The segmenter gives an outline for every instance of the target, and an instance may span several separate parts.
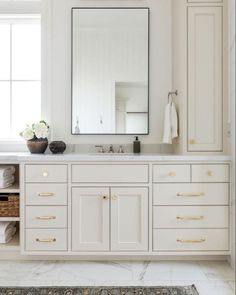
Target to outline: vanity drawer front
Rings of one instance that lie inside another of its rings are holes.
[[[67,185],[65,184],[26,184],[25,187],[25,195],[26,205],[46,205],[44,206],[51,205],[67,205]]]
[[[176,182],[190,182],[190,165],[154,165],[153,168],[153,182],[160,183],[171,182],[169,183]]]
[[[26,232],[26,251],[67,251],[67,230],[65,229],[27,229]]]
[[[72,165],[72,182],[75,183],[110,183],[108,182],[115,183],[147,183],[149,180],[148,169],[148,165],[123,165],[119,164],[115,165],[105,165],[97,164],[99,165],[91,164],[86,165]]]
[[[158,206],[160,207],[155,206],[153,209],[153,228],[215,228],[229,228],[229,219],[228,206]]]
[[[224,165],[220,164],[222,165],[192,165],[192,182],[229,182],[229,165],[225,164]]]
[[[229,251],[229,236],[228,229],[157,229],[153,231],[153,250],[156,251]]]
[[[26,165],[25,168],[25,176],[26,182],[33,183],[54,183],[67,182],[67,165]]]
[[[229,185],[226,183],[185,183],[181,184],[153,184],[153,204],[156,205],[202,205],[229,205]]]
[[[27,206],[25,210],[26,210],[26,228],[66,228],[67,226],[67,207],[65,206]]]

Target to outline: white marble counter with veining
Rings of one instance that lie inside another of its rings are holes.
[[[79,153],[75,153],[55,154],[57,155],[49,154],[42,154],[18,153],[5,153],[1,152],[0,155],[0,161],[3,162],[35,162],[79,162],[83,161],[88,162],[94,162],[98,161],[107,162],[111,161],[112,162],[150,162],[194,162],[198,161],[211,162],[221,162],[230,161],[232,157],[225,155],[178,155],[156,154],[135,154],[131,153],[119,154],[107,154],[109,153],[101,154],[95,153],[87,154]]]

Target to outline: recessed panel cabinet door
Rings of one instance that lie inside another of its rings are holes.
[[[72,191],[72,251],[109,251],[109,188],[87,188],[73,188]]]
[[[148,188],[130,188],[126,187],[124,188],[112,188],[111,191],[111,251],[148,251]]]
[[[188,151],[192,152],[197,151],[222,151],[223,147],[223,69],[223,21],[222,17],[223,7],[189,7],[188,10]]]

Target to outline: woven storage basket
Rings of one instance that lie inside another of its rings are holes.
[[[19,195],[15,194],[1,194],[0,197],[0,217],[19,217]]]

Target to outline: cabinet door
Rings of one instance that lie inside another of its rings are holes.
[[[72,251],[109,251],[109,188],[87,188],[73,188],[72,191]]]
[[[124,187],[122,188],[112,188],[111,191],[111,251],[148,251],[148,188],[132,188]]]
[[[222,7],[189,7],[188,10],[188,151],[192,152],[197,151],[222,151],[223,129],[223,52],[223,36]]]

